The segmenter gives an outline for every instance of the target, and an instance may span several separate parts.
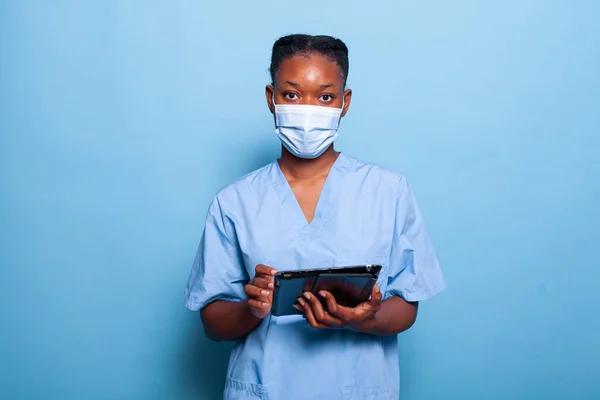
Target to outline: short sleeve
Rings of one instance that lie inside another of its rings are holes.
[[[414,302],[429,299],[445,289],[446,285],[440,266],[415,199],[404,177],[400,178],[398,201],[396,210],[394,236],[391,248],[389,265],[388,282],[384,298],[399,296],[407,301]]]
[[[249,280],[248,276],[243,263],[240,250],[236,238],[233,222],[225,216],[218,200],[214,199],[209,209],[204,229],[184,294],[184,305],[191,310],[199,310],[216,300],[239,301],[245,299],[244,286]]]

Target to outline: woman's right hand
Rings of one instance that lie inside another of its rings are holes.
[[[255,277],[243,288],[248,297],[248,305],[251,312],[254,316],[260,319],[263,319],[268,316],[271,310],[272,306],[274,286],[274,280],[273,276],[277,273],[276,269],[261,264],[256,266],[255,273]]]

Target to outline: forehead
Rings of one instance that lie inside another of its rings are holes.
[[[291,81],[300,83],[333,84],[343,86],[342,74],[338,64],[327,57],[317,53],[312,53],[293,56],[282,61],[275,78],[277,84],[281,84],[287,81]]]

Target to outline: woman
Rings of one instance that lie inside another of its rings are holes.
[[[237,341],[230,358],[224,399],[397,399],[399,395],[398,349],[396,335],[415,323],[418,302],[430,298],[444,289],[445,283],[414,198],[403,176],[391,170],[357,160],[335,151],[333,146],[340,120],[347,113],[351,103],[352,91],[345,88],[349,65],[347,47],[342,41],[326,36],[292,35],[281,38],[274,44],[270,69],[272,84],[266,87],[267,106],[274,115],[276,132],[282,143],[281,158],[227,186],[218,193],[210,206],[203,235],[185,293],[185,305],[192,310],[200,310],[205,332],[213,340]],[[318,293],[326,301],[328,312],[324,311],[319,298],[309,293],[297,301],[303,316],[277,317],[270,315],[273,290],[273,276],[276,271],[354,265],[381,264],[383,269],[368,301],[354,308],[340,307],[329,292]]]

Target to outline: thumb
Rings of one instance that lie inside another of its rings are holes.
[[[373,287],[370,300],[369,299],[369,304],[373,307],[379,307],[380,304],[382,300],[382,294],[377,283],[373,286]]]

